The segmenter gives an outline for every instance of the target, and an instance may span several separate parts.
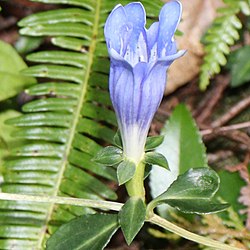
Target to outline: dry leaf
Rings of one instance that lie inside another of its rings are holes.
[[[196,76],[198,75],[200,67],[204,53],[202,44],[200,42],[201,38],[216,16],[216,8],[223,6],[222,0],[181,0],[183,7],[183,11],[182,20],[178,28],[179,30],[183,32],[183,36],[176,38],[178,46],[178,49],[186,49],[187,51],[186,55],[176,61],[170,68],[168,75],[168,82],[167,86],[166,93],[171,93],[179,87],[185,84]]]

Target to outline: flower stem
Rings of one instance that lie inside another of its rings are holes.
[[[98,200],[92,200],[75,198],[65,197],[53,196],[55,197],[47,196],[43,196],[25,195],[21,194],[5,193],[0,193],[0,200],[24,201],[34,202],[45,203],[50,203],[65,204],[79,206],[83,206],[95,208],[99,209],[108,210],[119,211],[121,208],[123,204],[122,203],[106,201]]]
[[[181,236],[182,237],[187,239],[209,247],[212,247],[219,250],[242,250],[242,249],[224,244],[218,241],[205,237],[196,234],[186,230],[164,219],[157,215],[152,213],[148,217],[147,221],[157,225],[171,232]]]
[[[144,202],[145,200],[145,194],[144,183],[144,179],[145,163],[143,163],[142,161],[137,165],[135,173],[132,179],[126,183],[126,188],[128,193],[130,197],[140,197]]]

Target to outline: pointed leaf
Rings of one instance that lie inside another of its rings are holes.
[[[67,66],[48,65],[44,65],[39,65],[33,66],[26,69],[22,70],[22,74],[29,76],[39,77],[43,77],[59,79],[71,81],[75,82],[80,84],[82,81],[82,76],[84,73],[84,71],[78,68]]]
[[[24,76],[20,74],[20,70],[27,68],[26,64],[13,47],[7,43],[0,41],[0,77],[1,81],[0,88],[0,101],[10,98],[16,95],[26,87],[37,82],[34,78]]]
[[[119,147],[120,148],[122,148],[122,142],[121,135],[119,131],[118,130],[113,139],[115,145]]]
[[[120,163],[117,168],[117,176],[119,184],[120,185],[121,185],[125,183],[131,179],[134,175],[135,173],[136,167],[135,163],[126,159]]]
[[[127,244],[130,245],[134,238],[138,233],[142,227],[144,223],[145,220],[146,210],[144,202],[139,198],[135,197],[131,197],[124,205],[119,213],[119,219],[121,227],[122,230],[126,240]]]
[[[153,166],[150,176],[150,181],[151,193],[154,198],[166,190],[177,177],[179,174],[183,174],[191,167],[195,168],[200,167],[207,167],[207,162],[205,150],[205,147],[203,143],[197,127],[190,113],[185,106],[181,104],[176,107],[171,116],[169,120],[162,131],[162,135],[164,135],[164,140],[162,144],[155,150],[164,155],[168,161],[170,171],[166,171],[165,169]]]
[[[219,203],[219,202],[215,200],[215,201],[208,199],[191,199],[189,200],[168,200],[167,202],[170,206],[174,207],[184,213],[188,213],[205,214],[220,212],[226,209],[230,206],[228,203]]]
[[[109,241],[113,234],[115,233],[119,226],[117,216],[116,214],[95,214],[93,215],[84,215],[73,220],[67,223],[62,226],[51,236],[47,242],[46,250],[72,250],[76,249],[81,250],[92,250],[103,249]]]
[[[43,52],[39,52],[33,53],[28,55],[27,58],[28,61],[37,62],[49,63],[56,64],[62,64],[74,66],[81,68],[85,68],[85,63],[87,59],[86,56],[81,53],[75,52],[54,51],[41,51]]]
[[[218,174],[213,170],[209,168],[194,168],[196,169],[191,169],[186,172],[178,177],[176,181],[175,180],[164,194],[160,195],[161,199],[182,199],[198,198],[196,199],[203,198],[212,198],[217,191],[219,187],[219,182],[220,182]]]
[[[165,192],[158,197],[157,200],[178,199],[187,199],[212,198],[217,191],[219,187],[219,181],[220,183],[219,177],[215,171],[211,169],[207,168],[194,168],[189,170],[183,174],[178,176],[177,180],[173,182],[166,192]]]
[[[24,28],[20,29],[20,34],[24,35],[37,36],[59,36],[57,35],[63,36],[67,35],[73,37],[77,37],[87,39],[91,39],[91,29],[87,26],[81,23],[64,23],[44,24],[32,26],[28,26]],[[67,29],[65,29],[65,25],[67,25]]]
[[[237,87],[245,83],[248,83],[250,79],[250,65],[249,56],[248,56],[250,52],[250,46],[246,46],[237,50],[230,54],[228,63],[228,67],[230,70],[232,78],[231,85],[233,87]]]
[[[123,154],[122,150],[116,147],[112,146],[108,146],[100,150],[93,159],[93,161],[103,164],[107,165],[112,166],[121,162],[123,158]]]
[[[41,99],[30,102],[26,104],[22,107],[22,110],[25,112],[30,112],[49,111],[65,111],[70,113],[73,112],[77,102],[78,101],[70,99],[54,98],[50,98],[46,99]]]
[[[168,163],[166,158],[162,154],[155,152],[149,152],[145,154],[144,159],[145,162],[152,165],[157,165],[166,169],[169,169]]]
[[[52,41],[52,44],[56,45],[62,48],[70,49],[76,51],[86,52],[85,46],[89,45],[89,41],[87,40],[80,39],[72,37],[54,37],[56,38],[52,38],[51,43]]]
[[[147,137],[146,143],[145,146],[145,151],[149,151],[154,149],[160,145],[160,143],[161,145],[164,139],[164,136],[153,136],[151,137]]]
[[[228,204],[221,204],[211,201],[217,191],[219,187],[219,177],[216,172],[211,169],[207,168],[197,168],[195,169],[191,169],[185,173],[179,176],[176,181],[173,182],[167,191],[166,191],[151,202],[152,207],[156,206],[159,204],[166,203],[184,212],[193,213],[207,213],[220,211],[226,209],[228,206]]]
[[[68,97],[77,98],[79,94],[80,88],[81,87],[77,85],[72,83],[46,82],[48,83],[38,84],[33,86],[26,90],[25,91],[27,94],[36,96],[45,95],[51,95],[51,94],[60,96],[64,96]]]
[[[2,166],[4,161],[4,158],[8,155],[9,151],[15,144],[16,147],[18,143],[18,146],[21,142],[22,141],[17,142],[17,140],[12,138],[11,135],[15,129],[14,128],[14,127],[6,125],[4,122],[7,119],[13,118],[20,115],[20,113],[14,110],[8,110],[3,112],[1,112],[0,115],[0,131],[4,131],[5,132],[0,135],[0,166]]]
[[[93,24],[89,21],[89,19],[91,20],[92,18],[90,14],[86,10],[74,8],[67,8],[69,9],[60,10],[62,9],[56,10],[52,10],[30,15],[21,20],[18,24],[18,25],[22,27],[25,26],[35,26],[41,24],[47,24],[50,19],[50,23],[71,22],[82,22],[91,25]]]
[[[230,203],[230,204],[234,211],[236,211],[236,212],[247,208],[244,205],[240,203],[239,198],[241,193],[241,189],[246,185],[245,181],[240,177],[240,175],[238,171],[233,173],[225,170],[222,170],[218,172],[218,174],[220,178],[220,187],[216,195],[217,196]],[[244,219],[245,215],[245,214],[240,213],[237,215],[243,219]]]
[[[16,49],[19,54],[23,54],[24,55],[37,49],[43,43],[44,39],[41,37],[36,37],[22,36],[20,35],[18,40],[16,41],[15,46]]]
[[[145,167],[144,175],[144,179],[146,179],[150,174],[152,169],[152,165],[148,164],[146,164]]]

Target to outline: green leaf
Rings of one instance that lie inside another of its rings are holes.
[[[238,172],[234,172],[234,173],[223,170],[222,170],[217,173],[220,177],[220,187],[217,193],[217,196],[230,203],[231,206],[236,212],[242,210],[246,208],[244,205],[239,202],[240,192],[242,187],[246,185],[245,181],[241,178]],[[243,219],[244,217],[245,219],[245,216],[241,214],[238,215]]]
[[[47,82],[49,83],[38,84],[33,86],[26,90],[25,91],[27,94],[36,96],[45,95],[55,95],[62,96],[75,99],[78,97],[80,89],[80,86],[77,85],[72,83],[64,83],[60,82],[58,85],[58,82]]]
[[[227,61],[225,55],[230,53],[229,46],[233,45],[240,37],[238,30],[242,29],[242,25],[241,21],[238,17],[241,10],[245,15],[249,15],[249,4],[244,1],[234,1],[230,0],[228,1],[224,1],[225,5],[221,8],[216,9],[219,15],[215,18],[213,23],[206,33],[203,39],[202,39],[205,46],[204,48],[206,53],[203,64],[201,67],[200,80],[200,89],[205,90],[209,84],[211,78],[220,72],[222,66],[224,66]]]
[[[184,213],[189,213],[204,214],[215,213],[223,211],[227,209],[230,205],[227,203],[219,203],[219,202],[215,200],[215,201],[208,199],[201,199],[195,200],[197,199],[193,199],[189,200],[168,200],[167,203],[169,205],[176,208],[177,209]]]
[[[0,41],[0,77],[1,81],[0,88],[0,101],[10,98],[16,95],[22,91],[25,87],[27,87],[32,84],[36,83],[36,80],[33,78],[24,76],[20,74],[20,71],[26,68],[27,67],[25,63],[12,46],[2,41]]]
[[[93,161],[110,166],[112,166],[119,163],[123,160],[123,151],[120,149],[116,147],[112,146],[108,146],[100,150],[93,159]]]
[[[250,15],[250,11],[249,2],[248,3],[243,1],[240,1],[239,5],[240,5],[241,10],[244,15],[249,16]]]
[[[42,77],[58,79],[62,80],[71,81],[78,83],[82,83],[82,76],[84,73],[84,71],[78,68],[66,66],[50,65],[46,65],[40,64],[42,65],[38,65],[30,67],[26,69],[22,70],[22,74],[29,76]]]
[[[232,79],[231,84],[232,87],[236,87],[241,86],[241,85],[250,81],[250,59],[249,61],[250,46],[245,46],[231,53],[229,57],[228,67],[230,70]]]
[[[185,34],[183,32],[177,29],[175,33],[176,36],[183,36]]]
[[[33,26],[43,24],[47,24],[49,19],[51,24],[52,23],[69,22],[75,23],[73,22],[82,22],[89,25],[93,25],[92,20],[92,16],[85,11],[77,8],[66,8],[63,13],[59,8],[59,10],[55,10],[47,11],[35,14],[36,15],[31,15],[21,20],[21,21],[17,24],[22,27],[25,26]]]
[[[149,151],[154,149],[160,145],[160,143],[161,145],[164,139],[164,136],[153,136],[151,137],[147,137],[146,143],[145,146],[145,151]]]
[[[87,55],[82,54],[77,52],[55,51],[41,51],[43,52],[39,52],[33,53],[28,55],[27,58],[28,61],[37,62],[50,63],[57,64],[61,64],[75,66],[80,68],[84,68],[85,66],[85,62],[87,59]]]
[[[177,178],[166,191],[150,203],[154,206],[164,203],[166,203],[178,209],[183,212],[188,213],[199,213],[197,214],[216,212],[221,211],[225,209],[230,205],[226,204],[221,204],[212,200],[215,194],[218,190],[220,181],[219,177],[216,172],[211,169],[207,168],[198,168],[194,169],[191,169]]]
[[[58,36],[56,35],[75,37],[81,38],[89,40],[91,39],[91,28],[81,23],[73,23],[61,22],[59,23],[49,24],[45,24],[30,26],[23,28],[19,31],[21,35],[40,36]],[[67,25],[67,29],[65,29],[65,25]]]
[[[107,244],[112,236],[116,231],[119,227],[117,215],[115,214],[96,214],[92,215],[84,215],[73,220],[65,224],[59,228],[47,242],[47,250],[84,250],[92,250],[103,249]]]
[[[4,121],[7,119],[8,119],[16,117],[20,115],[20,113],[14,110],[6,110],[8,111],[1,112],[0,115],[0,131],[2,132],[0,135],[0,166],[2,166],[4,161],[4,159],[10,152],[11,148],[13,148],[16,144],[17,146],[17,141],[11,137],[11,135],[15,129],[11,126],[6,125]],[[22,143],[19,140],[18,144]]]
[[[144,157],[144,159],[145,163],[153,165],[157,165],[164,168],[169,170],[169,168],[167,160],[164,155],[161,154],[156,152],[147,152]]]
[[[197,127],[190,113],[185,106],[181,104],[176,107],[168,121],[162,131],[162,135],[164,136],[164,140],[162,144],[155,150],[164,155],[168,161],[170,171],[166,171],[165,169],[157,167],[153,167],[150,176],[150,181],[151,193],[154,198],[163,192],[164,192],[179,175],[184,173],[191,168],[200,167],[207,167],[207,160],[205,151],[205,147],[203,143]]]
[[[150,174],[152,169],[152,165],[146,164],[145,167],[144,175],[144,179],[146,179]]]
[[[36,49],[42,44],[43,40],[43,38],[39,37],[32,37],[24,36],[20,36],[16,43],[15,42],[15,47],[18,52],[18,53],[25,54],[35,50]]]
[[[122,142],[121,135],[119,131],[118,130],[113,139],[115,145],[119,147],[120,148],[122,148]]]
[[[76,38],[68,37],[55,37],[57,38],[53,38],[51,42],[55,45],[56,45],[63,48],[73,50],[75,51],[86,52],[86,48],[85,48],[88,43],[88,41]]]
[[[118,165],[117,170],[117,176],[119,184],[120,185],[124,184],[125,183],[131,179],[134,175],[135,173],[136,167],[135,163],[127,159],[125,159]]]
[[[166,192],[164,194],[160,195],[161,199],[177,199],[175,198],[182,199],[201,199],[212,198],[218,190],[219,186],[219,181],[220,183],[219,177],[215,171],[209,168],[198,168],[194,169],[189,169],[187,172],[183,174],[178,176],[177,180],[173,182]]]
[[[76,100],[72,100],[68,99],[69,100],[64,100],[57,98],[50,98],[48,99],[44,99],[36,100],[27,104],[23,105],[22,110],[25,112],[30,112],[49,111],[65,111],[72,112],[73,110],[76,105]]]
[[[130,245],[134,238],[138,233],[142,227],[144,223],[146,214],[146,210],[144,202],[139,198],[137,197],[131,197],[123,206],[120,212],[119,213],[119,220],[121,227],[123,233],[125,238],[128,245]]]

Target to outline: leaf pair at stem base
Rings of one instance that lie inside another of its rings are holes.
[[[125,156],[122,150],[121,140],[118,132],[114,138],[114,143],[118,146],[109,146],[102,149],[97,154],[93,159],[95,162],[106,165],[112,166],[117,168],[117,177],[119,185],[125,184],[126,183],[133,178],[137,167],[133,159],[130,159]],[[145,149],[145,153],[141,163],[138,164],[146,164],[150,166],[153,165],[157,165],[166,169],[169,169],[167,159],[161,154],[156,152],[152,152],[155,148],[161,144],[163,140],[163,136],[155,136],[153,137],[148,137],[146,142]]]

